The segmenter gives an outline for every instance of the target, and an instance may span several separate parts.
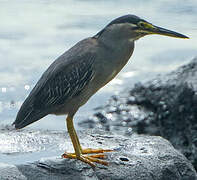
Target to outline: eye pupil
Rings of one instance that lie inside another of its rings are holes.
[[[144,28],[145,28],[145,24],[144,23],[140,23],[140,26]]]

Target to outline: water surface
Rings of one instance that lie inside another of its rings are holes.
[[[158,36],[148,36],[137,41],[134,53],[130,61],[117,77],[105,87],[92,97],[88,103],[80,109],[75,118],[76,125],[82,119],[86,118],[92,113],[92,109],[105,103],[110,96],[127,87],[132,87],[137,81],[145,81],[160,73],[167,73],[188,62],[197,55],[197,17],[197,1],[191,0],[170,0],[160,1],[152,0],[148,1],[144,0],[115,0],[101,1],[79,0],[57,0],[24,0],[16,1],[0,0],[0,125],[7,125],[13,122],[21,104],[47,67],[60,55],[66,50],[82,39],[94,35],[113,19],[126,14],[135,14],[155,24],[184,34],[192,38],[187,40]],[[65,129],[65,116],[58,117],[50,115],[29,126],[28,128],[35,129],[46,129],[61,130]]]

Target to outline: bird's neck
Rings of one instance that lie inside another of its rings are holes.
[[[105,37],[106,38],[102,38],[98,39],[98,42],[102,48],[101,50],[101,54],[104,54],[105,60],[105,66],[108,66],[108,64],[113,72],[113,68],[115,69],[117,73],[121,70],[128,61],[132,54],[134,49],[134,41],[125,40],[119,39],[115,39],[115,38],[112,40]]]
[[[114,38],[104,36],[106,37],[103,37],[102,36],[98,38],[98,42],[104,46],[104,47],[110,51],[116,52],[119,53],[124,51],[128,51],[129,52],[133,51],[134,45],[134,41],[132,41],[128,39]]]

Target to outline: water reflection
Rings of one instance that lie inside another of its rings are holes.
[[[114,1],[98,1],[80,0],[76,1],[72,0],[65,1],[61,0],[57,1],[51,0],[34,0],[27,1],[23,0],[19,2],[15,1],[11,2],[6,0],[0,2],[0,94],[0,124],[11,124],[14,120],[19,107],[44,71],[53,61],[67,49],[83,38],[94,35],[102,28],[114,18],[125,14],[132,13],[144,18],[156,25],[171,29],[189,36],[191,40],[183,40],[157,36],[149,36],[139,40],[136,44],[136,48],[131,60],[117,78],[99,92],[89,101],[87,105],[81,108],[76,117],[76,122],[91,114],[92,109],[106,102],[110,95],[115,93],[124,87],[131,86],[136,82],[140,80],[144,81],[154,76],[155,74],[168,72],[185,63],[197,55],[196,45],[197,43],[197,29],[193,26],[196,24],[197,2],[192,0],[188,0],[186,4],[184,0],[149,1],[143,0],[134,1],[126,0],[124,2],[120,0]],[[65,129],[64,121],[65,117],[47,116],[41,121],[30,126],[30,128],[57,129]]]

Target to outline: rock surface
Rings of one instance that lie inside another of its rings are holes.
[[[197,77],[197,58],[194,58],[190,63],[177,69],[177,70],[169,74],[163,76],[159,76],[152,80],[144,84],[139,83],[133,88],[125,91],[119,95],[113,96],[105,106],[97,108],[95,114],[89,119],[79,124],[91,128],[102,128],[109,131],[114,131],[123,132],[128,135],[134,131],[139,134],[158,135],[167,139],[191,161],[197,171]]]
[[[197,176],[195,171],[191,164],[181,153],[174,149],[172,145],[166,140],[160,137],[152,136],[137,135],[133,134],[130,138],[122,135],[113,134],[109,132],[99,131],[84,131],[78,133],[83,146],[98,148],[108,148],[115,149],[116,151],[109,153],[107,159],[110,163],[108,167],[105,167],[99,164],[94,170],[87,164],[75,160],[61,159],[60,155],[64,150],[68,151],[72,151],[70,141],[68,136],[65,132],[41,131],[29,131],[25,130],[21,131],[11,130],[5,128],[0,130],[0,157],[1,161],[0,166],[0,180],[47,180],[51,179],[56,180],[63,180],[67,179],[72,180],[123,180],[121,179],[130,180],[196,180]]]

